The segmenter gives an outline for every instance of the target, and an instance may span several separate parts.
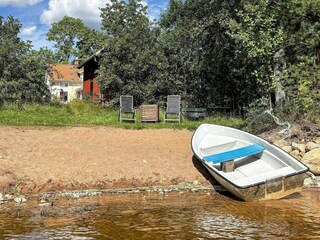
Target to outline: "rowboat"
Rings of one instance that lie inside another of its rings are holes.
[[[210,124],[201,124],[193,134],[191,144],[194,155],[198,158],[211,175],[225,188],[239,199],[246,201],[277,199],[281,198],[302,190],[303,184],[309,168],[283,150],[261,138],[246,132],[236,129],[228,127]]]

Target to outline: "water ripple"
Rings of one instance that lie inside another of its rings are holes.
[[[305,191],[299,196],[275,201],[257,202],[243,202],[221,195],[210,195],[203,193],[186,193],[182,194],[172,193],[162,196],[153,193],[141,194],[103,196],[78,200],[66,200],[58,202],[52,207],[45,209],[40,209],[36,204],[23,207],[9,206],[0,206],[0,239],[111,239],[200,239],[317,239],[320,234],[320,191]]]

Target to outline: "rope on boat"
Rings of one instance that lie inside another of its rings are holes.
[[[288,132],[288,136],[287,137],[291,136],[291,125],[288,121],[282,122],[280,122],[279,118],[275,116],[272,112],[273,109],[272,108],[267,110],[263,113],[265,113],[271,116],[276,124],[280,126],[287,126],[286,128],[281,131],[281,133],[283,133]]]

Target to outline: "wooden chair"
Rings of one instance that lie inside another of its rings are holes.
[[[133,97],[129,95],[121,95],[120,97],[120,101],[119,118],[120,122],[124,121],[122,120],[128,121],[132,121],[136,122],[136,111],[133,106]]]
[[[167,103],[166,110],[164,114],[164,122],[173,121],[178,121],[180,124],[181,120],[181,113],[180,109],[181,99],[180,95],[168,95],[167,98]],[[174,115],[177,115],[177,117],[173,118]]]

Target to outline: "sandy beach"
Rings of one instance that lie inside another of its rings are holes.
[[[45,192],[54,192],[64,190],[109,189],[115,188],[174,185],[184,183],[208,184],[210,179],[203,167],[194,157],[190,145],[192,132],[187,130],[159,129],[132,130],[109,127],[81,127],[59,128],[33,127],[0,127],[0,192],[14,194],[35,194]]]

